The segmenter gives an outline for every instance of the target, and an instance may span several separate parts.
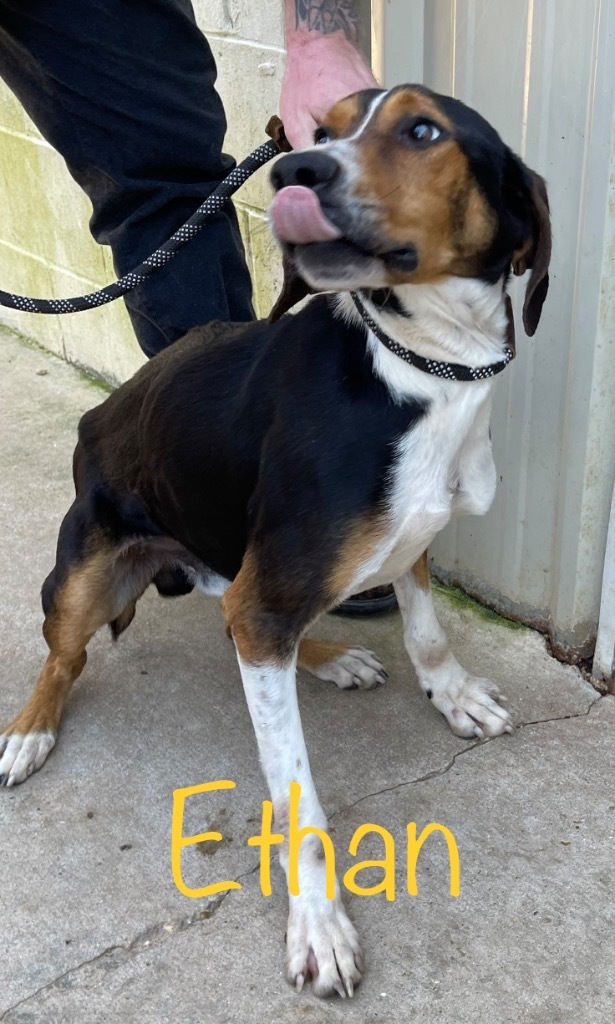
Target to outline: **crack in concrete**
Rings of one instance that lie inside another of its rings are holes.
[[[459,758],[467,754],[478,746],[492,741],[490,737],[484,740],[477,740],[468,747],[461,751],[458,751],[447,764],[443,767],[430,771],[415,779],[403,781],[371,793],[365,794],[352,803],[333,812],[328,818],[329,821],[343,813],[353,809],[364,801],[407,787],[415,785],[447,774]]]
[[[70,968],[42,986],[37,990],[24,997],[12,1006],[7,1008],[0,1016],[0,1023],[9,1017],[7,1016],[17,1010],[47,990],[60,985],[63,980],[72,974],[94,963],[103,957],[123,948],[120,946],[107,947],[107,948],[92,958]]]
[[[65,979],[106,958],[114,961],[113,966],[149,950],[198,923],[210,919],[220,907],[231,890],[227,890],[208,901],[205,907],[200,908],[191,914],[173,921],[167,921],[152,925],[140,932],[127,944],[120,944],[109,946],[93,957],[69,968],[4,1011],[0,1016],[0,1022],[8,1020],[9,1015],[49,990],[59,987]],[[254,872],[255,868],[239,875],[236,881]]]
[[[227,890],[208,901],[207,905],[182,918],[153,925],[140,932],[126,945],[119,944],[108,947],[93,957],[68,969],[32,993],[24,997],[0,1015],[0,1023],[8,1019],[9,1015],[46,992],[61,985],[65,979],[106,958],[114,957],[119,961],[124,961],[152,948],[153,944],[159,944],[186,930],[196,924],[211,919],[232,890]],[[477,740],[455,754],[445,766],[430,771],[415,779],[404,781],[362,796],[352,803],[336,810],[327,817],[329,822],[367,800],[446,775],[460,758],[500,737],[487,737]],[[603,700],[605,695],[598,694],[585,711],[556,717],[520,723],[515,730],[519,730],[531,726],[550,724],[589,716],[594,708]],[[249,877],[259,870],[260,864],[259,860],[254,866],[237,876],[236,882]]]
[[[328,816],[328,821],[354,808],[365,801],[403,788],[415,785],[446,775],[453,767],[459,758],[468,754],[478,747],[483,747],[501,737],[486,737],[477,740],[462,750],[457,752],[445,766],[430,771],[415,779],[400,782],[393,785],[362,796],[352,803],[348,805],[338,809]],[[520,723],[515,729],[515,731],[531,726],[555,723],[589,716],[591,712],[600,701],[604,699],[604,695],[597,695],[596,699],[590,703],[589,707],[585,711],[556,717]]]
[[[65,971],[5,1010],[0,1016],[0,1022],[8,1020],[9,1014],[35,999],[46,991],[60,986],[65,979],[106,958],[116,958],[117,964],[150,950],[178,934],[182,933],[194,925],[212,918],[232,890],[227,890],[208,900],[206,905],[188,915],[173,921],[167,921],[152,925],[140,932],[127,944],[119,944],[108,947],[93,957],[69,968]],[[260,868],[260,860],[253,867],[239,874],[234,881],[238,882],[254,874]]]
[[[520,723],[516,728],[520,730],[530,726],[554,723],[563,721],[572,720],[577,718],[588,717],[592,711],[608,694],[597,694],[596,698],[591,702],[586,710],[581,712],[566,715]]]

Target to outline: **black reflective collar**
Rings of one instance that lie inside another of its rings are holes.
[[[502,372],[514,357],[514,331],[510,299],[506,295],[506,305],[508,317],[508,335],[504,358],[500,361],[483,367],[472,368],[461,364],[444,362],[425,358],[412,351],[391,338],[373,318],[365,306],[359,292],[351,292],[352,299],[364,323],[375,336],[394,354],[406,362],[425,372],[443,379],[462,381],[478,381],[490,378]]]

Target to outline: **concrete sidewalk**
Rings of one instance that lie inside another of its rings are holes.
[[[323,638],[350,638],[379,652],[390,674],[388,685],[374,692],[349,691],[302,676],[298,682],[303,721],[318,791],[331,821],[340,870],[355,862],[347,853],[350,836],[361,823],[377,822],[395,835],[398,872],[397,900],[347,895],[346,904],[360,934],[369,968],[352,1002],[319,1002],[307,990],[298,996],[285,982],[282,969],[286,903],[282,873],[274,867],[272,898],[260,894],[257,852],[245,842],[259,827],[264,786],[232,646],[226,638],[216,600],[196,596],[167,602],[148,592],[132,627],[116,646],[102,633],[91,644],[88,666],[72,695],[58,745],[42,770],[16,789],[0,791],[0,1020],[6,1024],[141,1022],[152,1024],[290,1024],[308,1022],[459,1024],[606,1024],[615,1017],[615,751],[615,697],[600,697],[575,670],[551,660],[541,637],[441,594],[438,610],[454,650],[467,667],[498,682],[509,698],[516,734],[480,744],[457,739],[418,691],[402,643],[398,615],[363,621],[327,617],[315,632]],[[5,333],[0,333],[0,726],[18,712],[47,653],[41,634],[40,585],[53,563],[58,524],[72,498],[71,459],[78,416],[105,396],[74,369]],[[242,890],[197,901],[177,891],[169,868],[172,790],[216,779],[233,779],[237,789],[193,798],[186,806],[185,835],[218,828],[225,841],[192,846],[183,853],[184,881],[194,887],[239,878]],[[405,826],[443,823],[454,833],[461,856],[461,896],[448,896],[448,865],[441,840],[429,839],[420,856],[418,897],[409,897],[405,887]],[[381,840],[363,842],[359,859],[383,857]]]

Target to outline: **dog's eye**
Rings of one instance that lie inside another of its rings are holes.
[[[427,122],[418,122],[414,127],[412,131],[412,136],[416,141],[425,142],[435,141],[440,135],[440,131],[434,124]]]
[[[326,128],[321,126],[316,129],[314,135],[314,143],[318,145],[327,143],[331,141],[329,133]]]
[[[400,127],[399,134],[402,141],[423,144],[428,144],[434,142],[440,137],[442,133],[439,127],[431,121],[424,119],[416,119],[408,123],[403,123]]]

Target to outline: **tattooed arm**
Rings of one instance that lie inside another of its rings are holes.
[[[289,141],[296,148],[312,145],[314,128],[334,103],[345,96],[360,89],[378,87],[369,67],[357,49],[359,23],[356,0],[284,0],[287,49],[286,67],[281,92],[280,111]]]

